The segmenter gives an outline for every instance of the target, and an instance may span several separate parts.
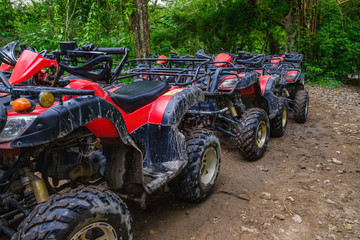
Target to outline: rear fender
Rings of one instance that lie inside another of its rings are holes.
[[[192,86],[181,91],[175,94],[170,100],[165,110],[164,114],[162,118],[162,125],[173,126],[177,127],[181,121],[186,112],[192,107],[204,101],[205,99],[204,93],[198,88]]]
[[[179,131],[178,126],[186,112],[192,107],[201,102],[204,101],[204,93],[198,88],[194,87],[190,87],[175,93],[168,103],[163,114],[161,124],[155,124],[150,122],[144,125],[132,132],[132,136],[141,142],[146,154],[143,161],[144,172],[151,172],[151,176],[157,179],[144,185],[146,192],[151,193],[173,178],[184,168],[188,161],[186,147],[185,136]]]

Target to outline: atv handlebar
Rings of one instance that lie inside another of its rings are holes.
[[[128,51],[128,49],[124,47],[120,47],[104,48],[97,47],[93,49],[96,51],[103,52],[109,54],[126,54]]]
[[[248,66],[259,66],[263,65],[265,59],[265,55],[263,54],[254,54],[246,56],[249,58],[243,57],[245,58],[240,58],[236,59],[236,63],[241,64]]]
[[[124,47],[119,47],[103,48],[94,46],[94,44],[83,45],[78,49],[76,42],[60,42],[60,49],[53,52],[56,57],[56,61],[59,63],[60,69],[57,73],[55,80],[57,82],[60,76],[65,71],[81,77],[85,77],[97,82],[97,81],[109,83],[115,81],[120,74],[123,67],[128,57],[129,50]],[[113,63],[113,59],[109,55],[116,55],[120,54],[124,55],[121,60],[117,65],[114,70],[112,69]],[[76,58],[84,58],[86,62],[80,59],[80,61]],[[68,65],[72,62],[75,66]]]
[[[79,49],[77,46],[76,42],[72,41],[73,42],[61,42],[60,45],[60,50],[53,51],[55,55],[63,55],[70,54],[75,56],[96,55],[111,54],[109,55],[123,54],[127,54],[129,50],[127,48],[123,47],[115,47],[105,48],[97,47],[93,44],[82,45]]]
[[[97,47],[93,44],[89,44],[87,45],[82,45],[82,47],[78,50],[86,51],[94,51],[101,52],[107,54],[114,54],[112,55],[120,54],[124,54],[128,53],[128,49],[124,47],[115,47],[105,48]],[[75,51],[77,51],[76,49],[72,49]]]
[[[17,62],[17,59],[15,55],[15,49],[19,42],[18,40],[11,42],[0,48],[0,63],[3,62],[14,67]]]

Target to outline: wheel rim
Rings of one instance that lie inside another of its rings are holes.
[[[282,127],[284,128],[286,126],[287,120],[287,108],[285,107],[283,108],[282,119]]]
[[[306,103],[304,115],[306,117],[308,113],[308,101],[307,99]]]
[[[71,239],[72,240],[118,240],[117,235],[115,230],[110,224],[103,222],[96,222],[88,225],[83,228],[74,235]]]
[[[267,134],[267,130],[265,121],[261,121],[258,126],[256,132],[256,143],[258,147],[258,148],[262,148],[264,146],[266,139]]]
[[[202,158],[200,171],[201,177],[201,181],[203,185],[206,185],[210,183],[214,176],[216,172],[217,160],[217,155],[216,151],[214,147],[209,147],[211,148],[207,148]]]

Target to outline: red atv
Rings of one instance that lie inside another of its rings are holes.
[[[130,76],[138,76],[141,78],[166,81],[173,85],[181,87],[188,86],[196,86],[203,90],[205,97],[205,101],[191,108],[187,113],[191,116],[188,120],[192,125],[208,129],[216,129],[228,134],[236,140],[241,155],[248,160],[256,160],[262,157],[266,149],[270,134],[273,136],[282,136],[285,131],[287,123],[287,105],[286,100],[273,94],[272,87],[276,79],[270,76],[266,78],[259,77],[260,73],[244,67],[235,66],[230,55],[222,53],[215,57],[211,55],[207,55],[202,51],[198,51],[195,55],[196,58],[179,60],[174,58],[168,58],[166,67],[154,67],[153,63],[160,59],[134,59],[139,63],[137,67],[128,72]],[[183,68],[177,68],[173,66],[176,61],[194,62]]]
[[[136,200],[144,207],[146,195],[168,184],[173,193],[181,198],[190,201],[201,201],[211,193],[219,172],[221,155],[219,140],[213,133],[191,128],[185,121],[188,109],[204,100],[204,94],[196,87],[182,88],[171,86],[164,82],[148,81],[140,81],[124,86],[115,82],[128,56],[128,50],[124,48],[99,48],[89,44],[78,49],[75,42],[60,43],[61,50],[54,52],[58,62],[58,70],[51,87],[41,86],[14,86],[0,73],[3,85],[0,90],[4,95],[0,109],[0,190],[0,231],[14,239],[132,239],[130,214],[121,198]],[[27,71],[16,66],[34,69],[48,61],[34,52],[23,51],[12,74],[22,75]],[[113,71],[113,59],[110,55],[124,55]],[[64,71],[76,75],[76,77],[59,78]]]
[[[267,55],[265,63],[263,66],[264,70],[269,73],[280,76],[280,80],[277,86],[278,91],[285,94],[286,97],[290,99],[289,104],[290,109],[293,111],[293,115],[295,122],[300,123],[305,123],[307,119],[308,114],[309,98],[308,92],[304,88],[305,81],[305,77],[303,73],[301,73],[301,66],[303,55],[296,52],[294,53],[281,53],[278,55]]]
[[[25,45],[20,45],[20,51],[16,51],[16,48],[19,42],[20,41],[13,41],[4,46],[0,50],[0,62],[2,62],[0,66],[0,71],[8,78],[11,84],[34,85],[50,85],[54,77],[54,73],[56,72],[57,62],[49,59],[53,57],[51,54],[47,54],[46,49],[38,53],[35,48],[32,47],[27,50]],[[29,53],[20,55],[23,51],[29,51],[33,52],[35,57],[29,60],[23,58],[28,58],[32,55]],[[42,64],[38,64],[36,63],[41,57],[46,57],[46,60],[42,60]],[[13,70],[19,60],[21,61],[21,65],[17,67],[17,70],[11,71],[9,70]],[[15,75],[11,76],[13,71]],[[16,58],[20,56],[22,59]]]
[[[229,132],[229,134],[234,136],[237,141],[239,151],[244,158],[250,160],[255,160],[260,158],[264,153],[266,149],[269,137],[280,137],[284,135],[287,127],[288,111],[288,100],[282,94],[278,94],[276,87],[279,81],[279,76],[265,73],[262,67],[264,60],[264,55],[260,54],[252,55],[251,58],[242,52],[238,54],[226,53],[221,53],[213,57],[212,68],[210,68],[212,72],[210,83],[206,91],[210,92],[208,97],[219,106],[211,112],[223,111],[226,105],[228,110],[216,116],[213,121],[218,122],[218,129]],[[204,52],[198,52],[195,56],[207,58]],[[204,110],[211,107],[204,104],[200,104]],[[208,59],[212,56],[208,54]]]

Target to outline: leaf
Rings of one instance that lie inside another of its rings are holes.
[[[320,226],[318,227],[320,228],[324,228],[329,226],[329,223],[326,223]]]

